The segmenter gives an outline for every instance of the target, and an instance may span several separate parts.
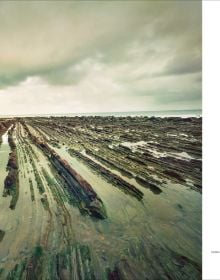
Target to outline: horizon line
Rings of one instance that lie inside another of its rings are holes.
[[[4,114],[0,114],[0,117],[14,117],[37,116],[60,116],[73,115],[78,116],[76,115],[97,114],[112,114],[127,113],[131,113],[156,112],[169,112],[188,111],[202,111],[202,107],[201,109],[195,108],[197,109],[184,109],[166,110],[149,110],[131,111],[114,111],[110,112],[108,111],[90,112],[79,112],[75,113],[71,112],[67,113],[37,113],[19,114],[7,114],[9,115]]]

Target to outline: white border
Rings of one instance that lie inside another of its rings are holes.
[[[220,97],[220,25],[220,1],[203,1],[203,280],[220,280],[220,253],[212,253],[212,251],[220,251],[220,132]]]

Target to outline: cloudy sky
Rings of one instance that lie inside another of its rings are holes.
[[[72,113],[87,112],[101,112],[157,110],[201,109],[201,1],[177,1],[81,1],[77,2],[65,1],[8,1],[0,2],[0,114]]]

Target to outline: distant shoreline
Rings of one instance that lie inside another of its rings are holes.
[[[118,112],[101,112],[81,113],[73,113],[45,114],[33,114],[13,115],[0,115],[0,118],[22,117],[77,117],[77,116],[81,117],[86,116],[90,117],[95,116],[101,116],[106,117],[110,116],[119,117],[136,117],[140,116],[145,117],[143,116],[150,117],[159,117],[163,118],[168,117],[179,117],[183,118],[194,117],[198,117],[196,118],[202,117],[202,110],[168,110],[166,111],[138,111]]]

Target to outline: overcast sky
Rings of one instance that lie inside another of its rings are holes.
[[[0,3],[0,114],[72,113],[85,112],[100,112],[158,110],[201,109],[201,1],[120,1],[81,1],[77,2],[61,1],[30,1],[5,1]]]

